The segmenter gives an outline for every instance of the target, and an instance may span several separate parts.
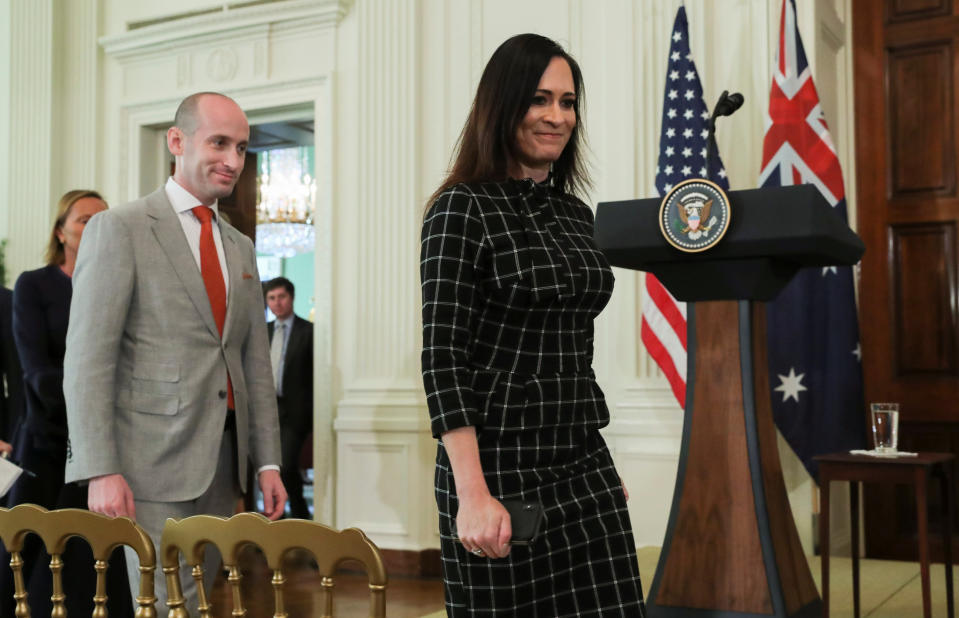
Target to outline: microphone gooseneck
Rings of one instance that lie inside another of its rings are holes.
[[[740,93],[730,93],[725,89],[720,96],[714,108],[708,124],[707,148],[706,159],[706,175],[708,180],[712,167],[712,161],[717,151],[717,146],[715,138],[716,118],[722,116],[730,116],[742,106],[744,102],[744,96]]]

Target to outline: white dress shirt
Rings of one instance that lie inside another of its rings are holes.
[[[170,176],[164,188],[166,194],[177,215],[198,268],[201,269],[199,241],[200,242],[201,223],[191,209],[203,204]],[[219,226],[215,224],[212,226],[213,236],[228,298],[229,288],[229,278],[227,264],[225,258]],[[213,204],[206,205],[213,210],[215,217],[218,217],[218,202],[214,200]]]

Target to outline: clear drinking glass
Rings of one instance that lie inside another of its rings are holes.
[[[892,454],[897,452],[898,436],[899,403],[871,403],[871,409],[872,431],[874,440],[875,452],[880,453]]]

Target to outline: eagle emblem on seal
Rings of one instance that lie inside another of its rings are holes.
[[[686,252],[699,252],[709,249],[720,241],[727,231],[730,221],[730,208],[728,199],[724,191],[714,183],[706,179],[694,178],[678,184],[663,198],[660,209],[660,228],[667,242],[676,248]]]

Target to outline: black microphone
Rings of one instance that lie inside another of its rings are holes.
[[[742,94],[738,93],[729,94],[725,89],[720,96],[715,106],[711,117],[708,124],[707,148],[706,163],[706,172],[707,180],[712,167],[712,160],[717,148],[715,137],[715,118],[722,116],[730,116],[742,106],[744,102],[744,98]]]
[[[714,108],[713,119],[719,116],[727,116],[731,115],[743,105],[744,101],[743,95],[739,93],[728,94],[728,91],[724,91],[720,97]]]

